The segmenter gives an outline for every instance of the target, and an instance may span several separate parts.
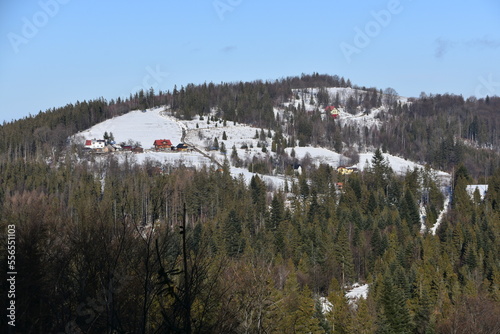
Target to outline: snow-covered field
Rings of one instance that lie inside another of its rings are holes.
[[[181,142],[182,133],[182,129],[179,123],[172,117],[162,115],[163,107],[159,108],[150,109],[145,112],[138,110],[132,111],[124,115],[113,118],[97,124],[89,129],[79,133],[75,136],[81,139],[102,139],[105,132],[112,133],[116,142],[126,142],[130,140],[140,143],[143,148],[147,149],[152,147],[155,139],[170,139],[175,146]]]

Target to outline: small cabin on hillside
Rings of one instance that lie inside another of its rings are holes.
[[[175,150],[180,151],[187,151],[189,150],[189,146],[187,144],[183,143],[179,143],[175,148]]]
[[[334,106],[328,106],[324,109],[326,113],[328,113],[335,119],[339,117],[339,110]]]
[[[154,141],[153,145],[156,151],[163,150],[171,149],[173,145],[172,144],[170,140],[166,139],[160,139]]]

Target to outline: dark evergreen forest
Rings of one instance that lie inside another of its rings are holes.
[[[315,74],[269,81],[192,85],[166,92],[142,91],[126,99],[82,101],[0,126],[0,235],[5,236],[8,225],[16,225],[16,332],[29,333],[499,333],[500,327],[500,160],[499,155],[500,97],[479,99],[450,95],[422,95],[403,105],[389,98],[391,90],[355,86],[341,77]],[[97,123],[135,109],[143,109],[167,104],[178,117],[188,119],[217,110],[217,117],[276,131],[277,151],[295,141],[344,151],[354,144],[377,147],[372,168],[345,177],[329,165],[307,166],[288,189],[270,190],[259,176],[254,176],[249,184],[231,177],[227,160],[223,168],[169,168],[170,173],[158,173],[159,162],[141,164],[119,163],[112,154],[101,164],[93,164],[81,158],[79,148],[68,144],[68,137]],[[300,108],[290,108],[290,120],[276,119],[272,107],[279,107],[294,95],[292,89],[305,89],[319,86],[318,100],[324,105],[340,103],[320,89],[327,87],[357,87],[362,93],[346,102],[345,107],[369,111],[385,103],[388,109],[380,129],[342,127],[333,119],[320,120],[319,111],[308,115]],[[435,235],[429,231],[447,199],[430,167],[453,171],[451,205]],[[382,150],[427,164],[429,168],[397,175],[381,157]],[[369,284],[368,298],[351,305],[344,293],[355,283]],[[465,190],[465,185],[478,182],[490,185],[484,199],[476,192],[472,198]],[[6,311],[7,270],[0,271],[1,308]],[[7,237],[0,241],[0,266],[7,269]],[[419,202],[427,208],[427,231],[421,232]],[[327,312],[321,311],[320,297],[327,297],[333,307]],[[2,316],[0,323],[5,326],[8,318]]]

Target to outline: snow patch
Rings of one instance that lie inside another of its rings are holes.
[[[352,289],[346,293],[346,296],[350,301],[352,303],[361,298],[366,299],[368,295],[369,288],[369,284],[360,285],[357,283],[355,283]]]
[[[478,184],[474,185],[468,185],[466,186],[466,190],[472,200],[473,198],[475,190],[478,189],[480,196],[481,200],[483,200],[488,190],[488,185],[486,184]]]
[[[287,182],[290,188],[291,186],[291,180],[285,180],[284,176],[278,176],[264,175],[250,172],[246,169],[242,168],[231,167],[230,172],[233,177],[238,178],[242,176],[245,181],[247,185],[250,184],[252,176],[258,176],[262,180],[263,180],[265,184],[277,190],[280,189],[284,189]]]
[[[307,154],[311,157],[313,161],[317,166],[320,164],[327,164],[332,166],[337,167],[349,159],[342,155],[331,150],[325,148],[315,147],[296,147],[292,148],[285,148],[285,152],[290,156],[293,148],[295,154],[295,158],[299,159],[303,159]]]
[[[421,204],[419,209],[420,215],[421,228],[420,231],[421,233],[425,233],[426,229],[426,224],[425,224],[427,216],[425,205]]]
[[[451,199],[451,195],[448,195],[445,200],[443,209],[440,213],[434,225],[430,230],[433,236],[434,235],[435,235],[437,230],[439,227],[446,213],[448,212],[449,206]]]
[[[322,314],[324,315],[332,311],[333,309],[333,304],[325,297],[320,297],[319,300],[320,305]]]

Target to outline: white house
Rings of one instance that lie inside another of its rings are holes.
[[[104,149],[105,145],[105,141],[103,140],[99,140],[93,139],[91,140],[86,140],[85,143],[84,148],[96,150],[100,150]]]

